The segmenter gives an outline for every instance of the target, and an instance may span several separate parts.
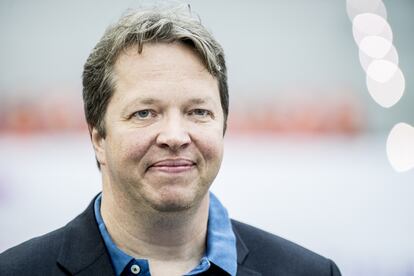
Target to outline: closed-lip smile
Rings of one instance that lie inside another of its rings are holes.
[[[188,159],[180,158],[176,158],[178,159],[164,159],[156,162],[151,165],[148,169],[148,170],[152,170],[169,173],[178,173],[187,171],[193,169],[193,167],[197,164],[193,161]]]

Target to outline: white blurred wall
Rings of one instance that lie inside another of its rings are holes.
[[[398,174],[392,170],[386,159],[384,147],[385,135],[349,138],[339,137],[316,139],[301,137],[269,137],[251,136],[227,137],[225,155],[222,168],[212,188],[228,209],[231,217],[247,222],[298,243],[336,261],[344,275],[413,275],[414,238],[414,218],[413,211],[414,177],[413,172]],[[28,138],[0,137],[0,227],[2,234],[0,238],[0,251],[35,236],[40,235],[64,225],[83,210],[100,189],[100,177],[95,164],[94,155],[87,134],[80,135]]]

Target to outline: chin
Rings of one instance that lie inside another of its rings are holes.
[[[154,204],[152,204],[152,208],[159,212],[166,213],[175,213],[185,211],[190,209],[192,205],[184,202],[173,201],[169,201],[167,202],[158,202]]]
[[[161,191],[157,191],[154,197],[147,198],[148,203],[150,204],[152,208],[160,212],[176,212],[185,211],[199,205],[205,195],[207,191],[206,192],[196,191],[191,191],[180,189],[173,189],[170,187]]]

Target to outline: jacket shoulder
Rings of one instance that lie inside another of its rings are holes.
[[[232,219],[233,230],[234,230],[236,237],[238,250],[238,254],[244,251],[244,264],[255,270],[262,272],[263,275],[341,275],[336,265],[330,260],[299,245],[278,236],[241,222]]]
[[[26,275],[41,271],[46,272],[46,269],[53,267],[56,263],[56,258],[60,251],[65,229],[64,227],[46,234],[29,240],[7,250],[0,254],[0,275]]]

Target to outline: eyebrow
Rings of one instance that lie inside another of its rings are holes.
[[[133,108],[138,104],[139,105],[152,105],[160,102],[161,101],[153,98],[136,98],[124,106],[122,113],[125,114],[127,114]]]
[[[150,105],[155,104],[160,102],[161,101],[153,98],[137,98],[127,104],[126,108],[130,108],[130,107],[135,105],[138,104]]]
[[[151,98],[139,98],[130,103],[133,104],[135,104],[136,103],[148,105],[154,104],[162,102],[162,100]],[[208,98],[193,98],[189,100],[188,99],[187,103],[192,104],[202,104],[207,103],[212,101]]]
[[[133,103],[137,103],[137,102],[141,104],[145,104],[149,105],[154,104],[159,102],[161,101],[153,98],[138,98],[137,100],[133,101]]]
[[[192,98],[194,99],[190,99],[189,102],[191,104],[202,104],[207,103],[212,101],[208,98]]]
[[[125,106],[124,111],[126,112],[130,109],[137,104],[146,105],[152,105],[157,104],[162,102],[163,101],[158,99],[152,98],[137,98]],[[189,100],[188,99],[187,104],[192,105],[197,105],[209,103],[211,102],[211,99],[207,98],[193,98]]]

